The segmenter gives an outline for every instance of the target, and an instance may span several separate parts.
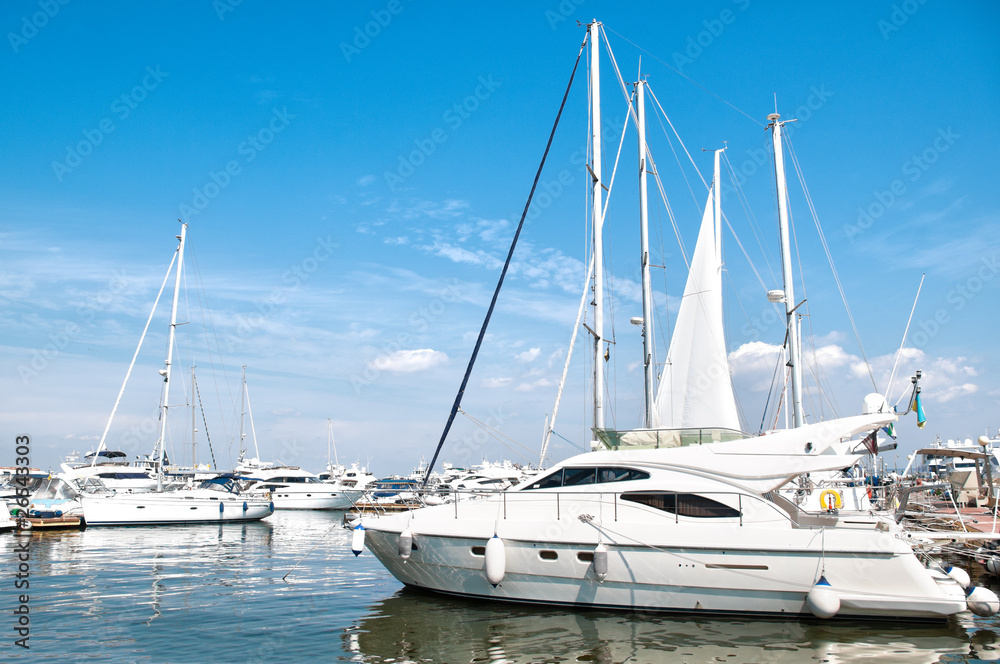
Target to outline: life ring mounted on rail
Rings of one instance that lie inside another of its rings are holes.
[[[827,489],[822,492],[821,493],[819,498],[821,506],[827,511],[840,510],[843,506],[843,498],[841,493],[833,489]]]

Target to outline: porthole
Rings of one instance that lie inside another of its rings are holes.
[[[557,552],[552,550],[543,550],[539,552],[539,557],[543,560],[557,560],[558,556]]]
[[[485,556],[485,546],[473,546],[471,550],[474,556]]]
[[[593,562],[593,552],[577,552],[577,559],[581,562],[589,564]]]

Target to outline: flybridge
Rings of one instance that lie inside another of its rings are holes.
[[[671,448],[741,440],[748,436],[739,430],[712,428],[658,429],[636,429],[621,431],[607,428],[593,430],[599,441],[606,448],[611,450],[624,448],[633,449],[650,449]]]

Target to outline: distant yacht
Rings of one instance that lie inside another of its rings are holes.
[[[352,505],[351,494],[322,479],[317,475],[296,466],[278,465],[263,463],[254,458],[237,465],[236,472],[249,483],[248,491],[269,491],[276,509],[326,510],[349,509]]]

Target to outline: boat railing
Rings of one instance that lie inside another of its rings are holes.
[[[565,519],[581,519],[595,509],[603,519],[619,520],[623,510],[644,506],[678,524],[683,516],[686,521],[699,520],[714,522],[721,518],[733,519],[743,526],[749,513],[761,509],[792,525],[798,525],[792,516],[764,497],[740,492],[704,491],[572,491],[534,490],[530,491],[502,491],[494,493],[453,491],[447,494],[456,519],[463,515],[463,509],[488,501],[497,502],[497,519],[548,519],[554,516],[557,521]]]

